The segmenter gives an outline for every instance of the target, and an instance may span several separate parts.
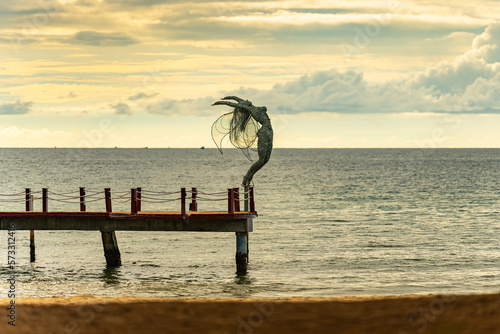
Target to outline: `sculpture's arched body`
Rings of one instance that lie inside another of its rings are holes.
[[[246,117],[240,113],[246,113],[262,126],[256,131],[257,143],[258,160],[252,164],[243,179],[243,186],[250,185],[255,173],[263,167],[269,160],[271,155],[273,144],[273,131],[269,117],[265,106],[260,107],[254,106],[250,101],[239,98],[235,96],[228,96],[221,99],[224,101],[217,101],[212,105],[227,105],[235,108],[232,114],[231,126],[228,130],[230,135],[231,142],[237,147],[243,149],[247,149],[254,143],[255,139],[252,140],[252,136],[245,133],[249,123],[249,117]],[[225,100],[233,100],[238,102],[236,103]],[[215,143],[219,146],[219,143]]]

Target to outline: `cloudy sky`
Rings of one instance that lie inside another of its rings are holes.
[[[430,1],[238,1],[112,0],[1,0],[0,9],[0,147],[215,147],[210,136],[211,125],[227,108],[209,106],[223,95],[237,95],[267,107],[274,126],[276,147],[500,147],[500,8],[496,1]]]

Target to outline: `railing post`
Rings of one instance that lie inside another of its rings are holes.
[[[137,212],[143,211],[142,210],[141,195],[142,189],[143,188],[139,187],[137,189],[136,204],[136,208]]]
[[[248,185],[244,185],[244,211],[247,212],[249,211],[249,190],[250,186]]]
[[[133,189],[135,188],[131,189],[131,214],[133,215],[137,213],[137,189]]]
[[[31,189],[29,188],[25,188],[25,210],[28,211],[32,211],[30,207],[31,195]]]
[[[240,212],[240,207],[239,192],[239,188],[233,188],[234,190],[234,203],[235,212]]]
[[[197,211],[197,188],[192,188],[192,190],[191,195],[192,193],[191,200],[192,198],[191,205],[191,210],[189,211]]]
[[[181,215],[184,216],[185,216],[186,212],[186,188],[181,188]]]
[[[111,192],[110,189],[111,188],[105,188],[104,191],[105,195],[105,199],[106,211],[108,213],[112,212]]]
[[[254,192],[254,188],[252,187],[250,187],[250,194],[249,192],[250,198],[250,212],[254,213],[256,212],[255,209]]]
[[[81,212],[85,212],[86,210],[85,198],[86,192],[85,194],[85,189],[84,187],[80,187],[80,210]]]
[[[44,212],[48,212],[48,188],[42,188],[42,211]]]
[[[229,190],[228,188],[228,213],[230,214],[234,214],[234,189],[230,188]]]

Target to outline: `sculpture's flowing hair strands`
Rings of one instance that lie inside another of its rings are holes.
[[[233,146],[240,149],[247,158],[252,161],[250,156],[249,149],[255,148],[257,140],[257,133],[261,126],[261,125],[252,118],[249,112],[247,112],[239,108],[234,108],[233,112],[227,113],[220,117],[213,123],[211,132],[212,134],[212,138],[222,154],[222,140],[228,135]]]

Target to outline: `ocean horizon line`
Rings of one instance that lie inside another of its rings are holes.
[[[312,149],[319,150],[368,150],[404,149],[413,150],[440,150],[459,149],[464,150],[469,149],[473,150],[480,149],[500,149],[500,147],[275,147],[272,149],[303,150],[308,150]],[[41,147],[28,147],[20,146],[18,147],[0,147],[0,149],[72,149],[76,150],[109,149],[190,149],[199,150],[201,149],[218,150],[218,147],[203,147],[205,146],[197,147],[152,147],[148,146],[128,147],[113,146],[93,147],[60,147],[56,146],[48,147],[45,146]],[[230,147],[226,147],[222,150],[239,150],[239,148]]]

